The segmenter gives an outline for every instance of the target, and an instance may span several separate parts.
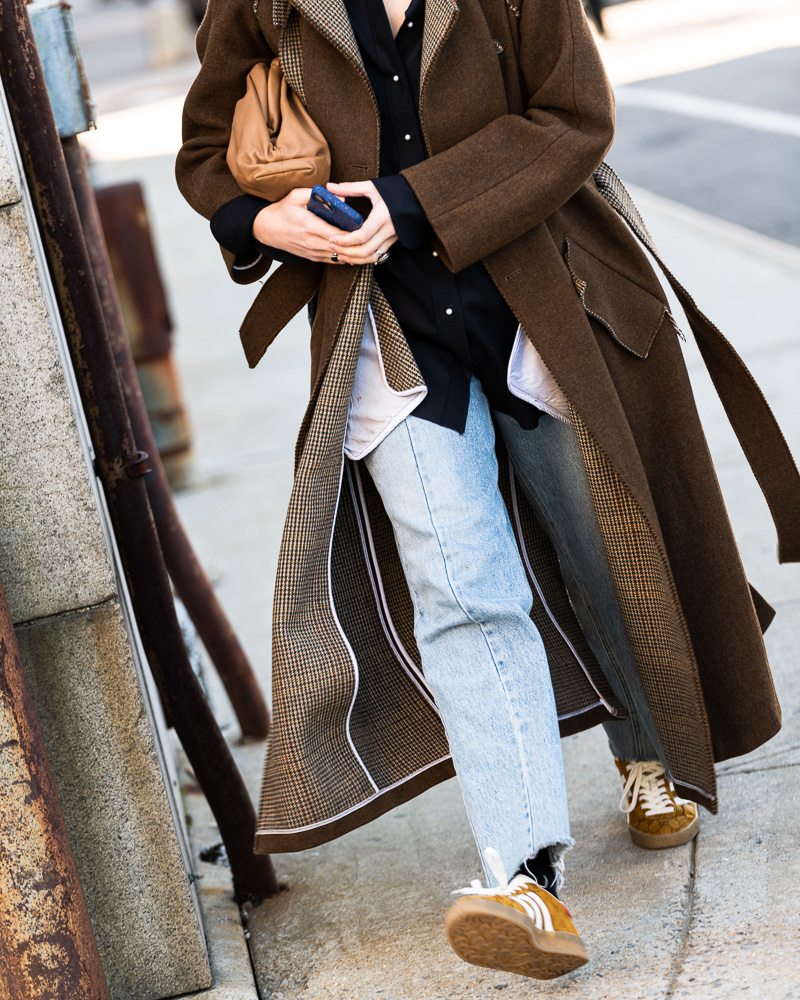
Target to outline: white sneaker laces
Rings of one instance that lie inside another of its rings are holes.
[[[498,885],[494,887],[483,887],[481,881],[477,879],[473,880],[469,887],[451,891],[453,895],[470,894],[468,895],[487,895],[510,894],[521,888],[523,884],[532,882],[541,885],[533,875],[525,874],[517,874],[509,884],[500,854],[496,849],[489,847],[483,852],[486,864]],[[556,871],[556,891],[563,886],[565,865],[563,855],[554,862],[554,867]]]
[[[648,762],[637,762],[632,764],[623,790],[619,808],[623,813],[630,814],[636,806],[638,799],[642,800],[645,816],[663,815],[674,812],[675,805],[685,804],[683,800],[674,795],[671,782],[667,779],[663,765],[655,760]],[[674,797],[669,796],[671,789]]]

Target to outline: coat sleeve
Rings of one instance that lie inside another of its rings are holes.
[[[458,271],[502,247],[543,221],[564,203],[588,180],[611,146],[614,130],[614,103],[611,88],[579,0],[526,0],[521,4],[519,66],[525,92],[531,95],[524,113],[503,115],[462,141],[401,172],[411,185],[434,230],[434,241],[442,260],[453,271]]]
[[[245,92],[248,72],[259,62],[269,63],[274,56],[257,20],[251,0],[209,0],[207,11],[197,35],[196,44],[201,67],[184,103],[182,126],[183,144],[176,159],[176,180],[181,193],[196,211],[208,219],[225,203],[243,194],[225,162],[235,105]],[[236,256],[228,251],[222,251],[233,280],[245,284],[263,276],[272,264],[266,256],[255,266],[242,270],[234,270]]]

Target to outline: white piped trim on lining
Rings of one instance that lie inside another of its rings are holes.
[[[351,718],[358,692],[360,680],[360,675],[357,659],[350,643],[341,625],[335,606],[333,595],[331,577],[331,563],[333,543],[335,528],[335,515],[328,549],[327,568],[327,579],[330,608],[337,628],[346,646],[352,663],[354,675],[354,689],[353,694],[346,718],[346,734],[348,742],[354,755],[374,789],[378,793],[379,787],[374,780],[354,744],[350,729]],[[335,509],[337,513],[341,497],[341,490],[344,471],[344,460],[342,460],[340,471],[339,484]]]
[[[399,661],[435,712],[440,714],[424,677],[408,654],[395,628],[389,610],[380,572],[380,568],[375,547],[364,494],[360,466],[354,465],[352,472],[357,483],[360,504],[356,509],[363,546],[374,594],[381,610],[381,623],[385,634]]]
[[[299,834],[330,825],[334,822],[343,818],[367,806],[381,796],[410,781],[424,772],[440,765],[451,759],[452,755],[448,754],[413,772],[404,778],[383,788],[377,789],[375,794],[367,798],[330,818],[306,826],[277,829],[273,828],[256,830],[256,836],[288,836]]]

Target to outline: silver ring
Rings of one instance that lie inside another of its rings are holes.
[[[335,252],[330,257],[331,262],[336,263],[339,261],[338,254],[339,253]]]
[[[389,250],[381,252],[382,251],[377,251],[376,265],[380,264],[384,262],[388,259],[389,255]]]

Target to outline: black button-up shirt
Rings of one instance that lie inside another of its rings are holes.
[[[425,0],[411,0],[404,21],[394,38],[383,0],[344,0],[379,109],[381,124],[379,177],[373,179],[390,212],[398,237],[386,261],[375,268],[375,277],[397,318],[429,391],[413,415],[463,433],[469,404],[469,382],[473,374],[479,379],[493,409],[510,414],[526,429],[536,426],[539,410],[511,394],[507,386],[507,368],[518,322],[480,261],[454,274],[447,269],[430,244],[432,230],[409,184],[398,172],[427,158],[418,112]],[[212,218],[212,230],[220,243],[235,252],[252,251],[253,245],[279,260],[284,256],[258,244],[252,237],[252,221],[265,202],[246,196],[228,203]]]

